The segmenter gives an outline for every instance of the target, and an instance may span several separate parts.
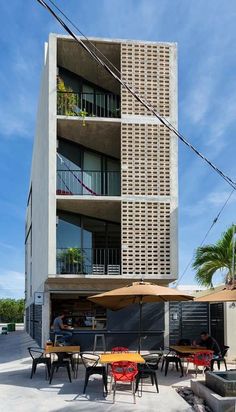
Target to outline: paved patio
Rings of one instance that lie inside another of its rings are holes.
[[[0,345],[1,349],[0,358],[0,400],[1,410],[6,410],[12,412],[29,412],[33,411],[38,412],[45,412],[94,411],[98,412],[103,411],[118,411],[127,412],[131,411],[166,412],[189,412],[193,410],[176,392],[175,387],[180,386],[189,386],[190,374],[187,378],[180,378],[178,372],[170,370],[166,378],[163,373],[158,370],[159,394],[157,394],[151,384],[145,382],[142,398],[137,397],[135,406],[130,390],[117,391],[116,402],[114,405],[110,394],[105,400],[102,395],[102,386],[100,378],[96,376],[93,380],[89,381],[86,395],[82,394],[83,383],[84,379],[84,369],[82,364],[79,369],[78,379],[74,380],[70,384],[63,368],[56,373],[51,386],[45,379],[44,370],[44,366],[39,366],[35,376],[31,381],[30,377],[31,361],[28,355],[27,346],[35,346],[35,342],[23,331],[17,331],[5,336],[0,334]]]

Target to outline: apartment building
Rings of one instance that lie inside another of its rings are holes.
[[[84,349],[91,349],[95,333],[104,333],[108,348],[115,343],[137,347],[138,315],[135,305],[117,312],[111,312],[88,301],[89,295],[132,283],[142,278],[146,281],[167,285],[178,277],[178,223],[177,138],[166,128],[105,70],[74,40],[67,36],[50,34],[45,50],[45,55],[38,109],[26,222],[26,329],[41,345],[49,338],[51,321],[63,309],[67,314],[67,323],[74,326],[74,337]],[[126,40],[91,38],[91,42],[109,61],[110,67],[122,73],[122,78],[153,105],[159,113],[177,127],[177,55],[176,44]],[[157,303],[144,305],[143,346],[148,349],[159,347],[163,344],[165,325],[164,304]],[[89,47],[95,48],[85,40]]]

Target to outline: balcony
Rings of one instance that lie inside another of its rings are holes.
[[[65,116],[78,116],[83,118],[88,117],[118,118],[120,118],[120,96],[110,93],[78,93],[67,91],[57,91],[57,114]]]
[[[94,171],[68,170],[57,170],[57,195],[81,195],[104,196],[120,196],[120,171]]]
[[[110,248],[95,248],[91,249],[69,248],[64,248],[62,249],[57,249],[57,274],[67,274],[110,275],[120,275],[120,267],[121,257],[120,249]]]

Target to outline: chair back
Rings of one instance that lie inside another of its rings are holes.
[[[221,352],[221,356],[223,359],[226,355],[229,349],[229,346],[225,346],[224,344],[223,349]]]
[[[113,347],[111,350],[111,352],[118,352],[122,353],[126,352],[125,353],[129,351],[130,350],[126,347],[118,346],[117,347]]]
[[[178,345],[181,346],[190,346],[191,344],[191,343],[190,339],[182,338],[178,341]]]
[[[145,360],[145,364],[140,364],[142,367],[142,365],[146,365],[148,369],[157,370],[158,368],[158,366],[162,356],[162,354],[156,353],[157,354],[152,353],[150,356],[150,354],[146,355],[142,355],[143,359]]]
[[[90,353],[82,353],[80,354],[82,362],[86,369],[87,368],[91,368],[96,367],[98,363],[100,358],[99,355],[94,354]]]
[[[115,381],[130,382],[134,381],[135,378],[138,373],[138,371],[137,364],[133,362],[115,362],[111,364],[112,372],[112,376],[114,377]]]
[[[39,358],[43,357],[44,353],[44,349],[43,348],[33,347],[28,347],[28,350],[30,355],[33,360]]]
[[[202,351],[193,355],[192,360],[192,361],[195,365],[200,366],[210,367],[211,361],[213,357],[213,351],[209,352]]]

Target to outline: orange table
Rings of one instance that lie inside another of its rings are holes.
[[[56,353],[79,353],[80,351],[80,346],[46,346],[45,349],[45,354]]]
[[[145,363],[145,361],[139,353],[121,352],[123,353],[107,353],[100,355],[100,362],[105,364],[110,363],[123,361],[125,362],[127,361],[137,363]]]

